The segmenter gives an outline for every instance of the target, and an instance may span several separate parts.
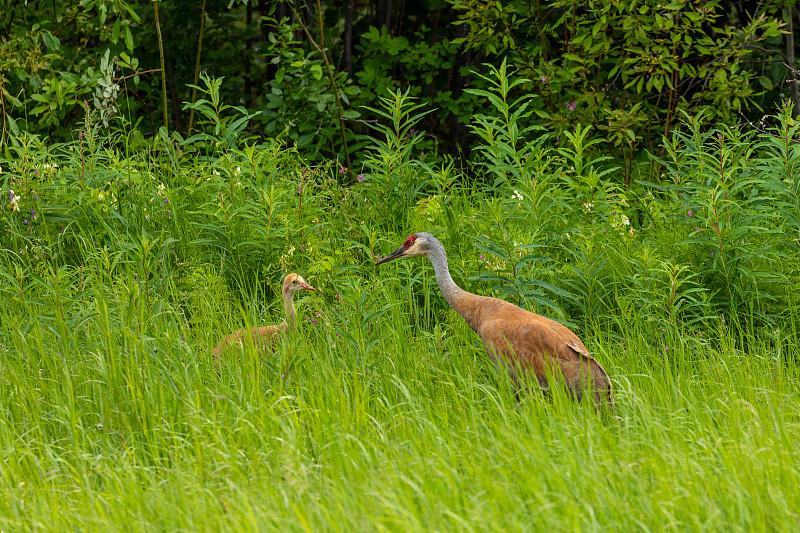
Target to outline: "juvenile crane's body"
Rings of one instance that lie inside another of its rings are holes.
[[[487,352],[496,363],[507,368],[514,380],[518,383],[518,372],[535,375],[541,387],[548,388],[548,377],[561,375],[575,399],[581,399],[584,390],[590,390],[596,405],[613,404],[611,381],[603,367],[594,359],[579,338],[569,329],[554,321],[523,309],[503,300],[473,294],[463,290],[453,281],[449,271],[445,251],[441,243],[430,234],[421,232],[409,236],[404,245],[375,265],[402,257],[425,256],[432,262],[439,287],[451,307],[456,310],[480,337]]]
[[[276,344],[280,337],[288,331],[294,331],[296,327],[295,314],[293,299],[294,293],[303,290],[316,290],[299,275],[295,273],[290,273],[283,279],[282,294],[287,321],[278,324],[237,330],[221,339],[212,351],[215,360],[229,347],[244,343],[245,336],[249,333],[255,346],[260,351],[271,348]]]

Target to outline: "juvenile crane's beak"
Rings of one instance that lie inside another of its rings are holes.
[[[303,282],[301,282],[300,285],[300,289],[303,290],[308,290],[315,291],[316,289],[307,283]]]
[[[377,266],[384,263],[404,256],[405,250],[402,246],[389,255],[374,264]]]

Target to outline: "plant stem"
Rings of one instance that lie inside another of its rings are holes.
[[[793,20],[794,10],[791,5],[785,9],[785,17],[787,20],[786,56],[791,79],[789,80],[792,102],[794,105],[792,113],[793,118],[797,118],[800,113],[800,91],[798,87],[797,71],[795,65],[795,47],[793,31]]]
[[[192,89],[191,102],[195,103],[196,99],[197,85],[199,76],[200,62],[202,48],[202,44],[204,32],[204,27],[206,12],[206,0],[203,0],[201,11],[201,21],[199,33],[195,68],[193,82],[194,88]],[[190,113],[190,118],[187,133],[191,133],[193,126],[193,122],[195,110],[193,106]]]
[[[338,119],[348,172],[350,172],[352,167],[351,162],[343,119],[343,112],[337,83],[336,82],[332,67],[323,48],[314,40],[300,14],[296,12],[295,8],[290,3],[290,6],[295,15],[296,19],[302,27],[308,38],[310,43],[315,47],[322,56],[331,84],[337,108]],[[321,42],[324,47],[324,34],[320,0],[317,0],[317,6],[318,10],[317,15]]]
[[[158,6],[157,8],[158,0],[153,0],[156,30],[158,42],[162,80],[162,99],[164,123],[164,127],[168,130],[168,112],[167,99],[166,76],[164,54],[162,37],[159,19]]]

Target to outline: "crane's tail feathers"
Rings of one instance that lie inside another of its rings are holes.
[[[604,368],[593,358],[590,358],[590,384],[593,397],[596,407],[609,407],[613,412],[614,408],[613,387],[610,379]]]
[[[596,410],[610,408],[613,412],[614,408],[613,388],[611,381],[606,371],[593,357],[583,354],[586,364],[582,364],[580,372],[574,372],[567,380],[567,385],[571,393],[576,400],[581,401],[585,395],[589,395],[593,402]]]

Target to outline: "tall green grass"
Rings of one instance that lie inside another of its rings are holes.
[[[247,118],[212,116],[204,135],[189,139],[104,134],[89,120],[74,142],[55,146],[34,137],[16,138],[0,162],[3,203],[0,302],[0,531],[242,531],[647,530],[794,531],[800,526],[800,400],[798,393],[796,196],[796,133],[788,109],[773,117],[775,127],[761,136],[704,127],[690,119],[665,149],[665,180],[626,191],[613,183],[613,167],[582,130],[557,141],[546,136],[523,142],[508,118],[525,112],[524,101],[508,102],[506,72],[495,71],[498,111],[480,116],[474,132],[485,137],[486,169],[476,178],[460,177],[449,163],[433,163],[415,153],[411,130],[417,111],[402,93],[384,101],[384,116],[394,121],[364,153],[364,180],[344,184],[336,164],[310,167],[291,150],[229,137]],[[557,390],[547,397],[535,391],[517,401],[509,378],[492,365],[477,337],[440,297],[431,267],[421,260],[372,267],[374,258],[392,251],[409,232],[431,229],[445,243],[455,280],[474,292],[497,295],[572,325],[613,378],[618,406],[610,421]],[[298,271],[320,290],[297,298],[300,329],[264,357],[250,347],[218,367],[209,352],[220,336],[238,327],[282,321],[278,284],[288,271]]]
[[[604,422],[591,409],[557,393],[547,399],[536,393],[516,403],[508,380],[490,364],[472,333],[450,312],[431,332],[412,332],[401,302],[393,306],[368,330],[350,325],[351,339],[343,340],[339,323],[309,325],[264,362],[246,349],[240,361],[215,368],[203,343],[182,342],[180,320],[171,314],[139,335],[135,324],[113,317],[103,299],[89,304],[93,318],[68,335],[66,350],[50,330],[23,332],[7,326],[0,394],[3,399],[0,433],[4,454],[1,528],[38,531],[81,530],[411,530],[558,529],[794,530],[798,524],[800,405],[797,394],[796,346],[784,343],[741,350],[726,332],[668,346],[651,343],[642,329],[621,340],[598,335],[585,340],[614,377],[618,401],[616,421]],[[375,299],[402,302],[403,291],[397,281],[376,289]],[[303,306],[317,309],[319,298],[310,297]]]

